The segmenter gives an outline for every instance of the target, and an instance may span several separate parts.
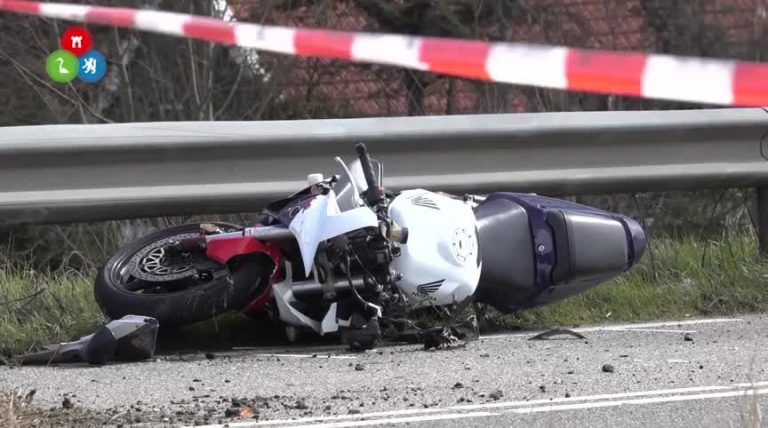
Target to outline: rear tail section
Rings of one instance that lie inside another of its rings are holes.
[[[643,256],[646,246],[645,234],[639,224],[631,218],[568,201],[528,194],[508,193],[497,193],[491,195],[475,209],[478,221],[480,254],[483,262],[480,281],[476,295],[477,301],[490,304],[505,313],[555,302],[584,291],[619,275],[635,265]]]

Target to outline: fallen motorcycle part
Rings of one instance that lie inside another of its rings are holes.
[[[133,315],[128,315],[99,327],[95,332],[76,341],[47,346],[45,351],[17,356],[11,359],[12,363],[27,365],[61,363],[76,363],[83,362],[98,365],[113,361],[136,361],[149,359],[154,356],[159,323],[155,318]]]
[[[579,339],[584,339],[586,337],[574,331],[566,329],[553,329],[541,333],[530,338],[527,340],[543,340],[552,338],[553,336],[564,335],[569,335],[575,337]]]

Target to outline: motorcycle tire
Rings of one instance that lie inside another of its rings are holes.
[[[220,265],[221,273],[202,280],[196,275],[197,269],[179,278],[163,282],[154,282],[144,279],[135,279],[142,288],[139,292],[127,287],[122,278],[139,252],[151,247],[160,248],[162,242],[181,236],[190,236],[201,231],[200,222],[162,229],[125,245],[100,268],[95,279],[94,291],[95,299],[105,315],[114,320],[127,315],[149,316],[158,320],[161,326],[179,326],[209,319],[224,312],[243,309],[262,293],[269,284],[269,276],[273,267],[270,259],[265,255],[257,254],[237,257],[225,265]],[[238,230],[239,226],[225,223],[213,223],[225,230]],[[165,288],[176,288],[163,293],[156,290]],[[145,291],[153,288],[153,292]]]

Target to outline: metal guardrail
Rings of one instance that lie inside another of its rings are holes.
[[[385,166],[385,186],[395,189],[420,187],[451,192],[523,191],[562,195],[768,185],[768,112],[761,109],[715,109],[709,110],[553,113],[257,122],[176,122],[86,125],[52,125],[0,128],[0,220],[4,223],[45,223],[118,219],[167,215],[243,212],[257,211],[266,200],[286,195],[302,188],[308,172],[339,173],[332,157],[355,158],[354,144],[362,140]]]

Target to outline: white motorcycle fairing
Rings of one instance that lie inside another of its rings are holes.
[[[273,285],[279,316],[282,321],[289,325],[299,327],[309,327],[317,333],[323,335],[338,331],[339,326],[336,317],[336,302],[332,303],[328,311],[321,321],[316,321],[303,313],[291,305],[295,298],[292,291],[292,270],[290,264],[286,262],[286,279]]]
[[[481,266],[477,238],[476,219],[470,202],[466,202],[421,189],[415,189],[403,192],[394,199],[389,208],[389,214],[398,225],[408,229],[408,238],[406,244],[401,245],[401,255],[393,260],[393,268],[404,276],[397,284],[400,289],[409,299],[414,301],[414,307],[421,307],[429,305],[446,305],[460,302],[471,296],[475,291],[480,278]]]
[[[319,195],[312,199],[308,206],[297,213],[289,225],[289,229],[297,239],[301,253],[304,269],[307,276],[311,273],[314,264],[314,260],[319,244],[323,241],[356,230],[369,227],[378,228],[378,220],[374,212],[369,207],[360,207],[341,212],[335,194],[332,189],[327,195]]]

